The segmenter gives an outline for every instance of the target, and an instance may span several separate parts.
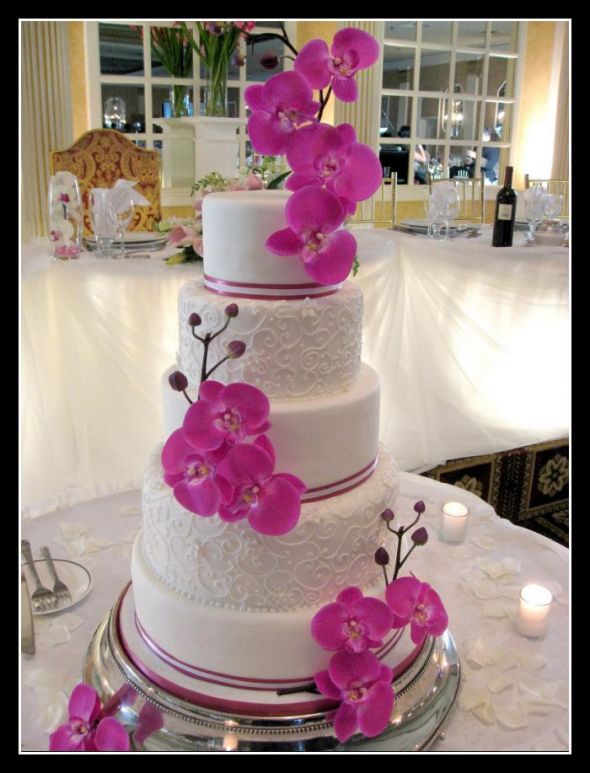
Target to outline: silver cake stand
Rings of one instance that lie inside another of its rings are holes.
[[[332,724],[324,713],[274,718],[239,715],[210,710],[181,699],[150,681],[131,661],[122,644],[117,623],[118,601],[96,629],[87,651],[84,664],[84,680],[96,689],[104,706],[118,692],[127,692],[130,685],[135,701],[120,707],[117,716],[130,731],[133,748],[139,751],[339,751],[367,751],[371,750],[403,752],[426,750],[440,737],[443,726],[455,702],[460,682],[460,663],[454,642],[448,631],[440,637],[427,639],[415,662],[393,683],[396,697],[393,714],[388,727],[377,739],[368,739],[358,734],[342,745],[335,736]],[[147,702],[161,712],[162,727],[139,742],[134,738],[142,708]]]

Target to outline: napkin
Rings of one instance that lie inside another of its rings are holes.
[[[95,235],[107,239],[113,239],[116,234],[116,228],[108,216],[108,208],[110,204],[118,212],[127,207],[130,197],[135,206],[149,206],[149,200],[133,188],[139,182],[135,180],[127,180],[119,179],[113,188],[93,188],[91,192],[93,199],[92,217]]]

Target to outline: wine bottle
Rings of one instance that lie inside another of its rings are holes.
[[[517,195],[512,186],[513,170],[513,166],[507,166],[505,170],[504,185],[499,191],[496,197],[496,203],[493,233],[492,246],[497,247],[512,247]]]

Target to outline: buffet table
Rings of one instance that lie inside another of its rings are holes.
[[[433,751],[567,751],[569,744],[569,560],[568,549],[497,517],[491,507],[470,493],[409,473],[401,473],[400,499],[395,507],[397,520],[408,523],[413,517],[413,503],[421,498],[427,506],[421,522],[429,532],[428,544],[414,551],[407,567],[423,581],[433,584],[442,598],[449,614],[450,630],[459,651],[463,682],[457,699]],[[129,580],[131,544],[141,525],[139,490],[92,500],[24,523],[21,535],[30,541],[36,558],[42,545],[49,545],[54,557],[81,563],[92,574],[92,589],[86,597],[68,611],[35,618],[36,655],[22,657],[21,739],[23,751],[47,750],[48,734],[65,720],[68,694],[81,678],[83,659],[94,630]],[[517,633],[513,624],[520,588],[531,581],[550,587],[554,597],[546,638],[528,639]],[[441,505],[450,500],[462,502],[470,511],[467,538],[463,544],[454,545],[440,541]],[[386,742],[373,740],[367,749],[387,752]]]
[[[361,267],[355,280],[365,292],[363,359],[378,370],[382,382],[381,439],[389,446],[402,469],[420,471],[460,456],[490,453],[567,435],[569,418],[569,375],[568,250],[558,247],[529,248],[519,244],[507,250],[492,249],[488,232],[477,239],[432,240],[385,230],[357,230]],[[88,253],[73,261],[53,261],[45,239],[27,244],[22,251],[21,444],[23,512],[26,518],[100,496],[137,487],[146,457],[163,434],[159,386],[162,372],[174,362],[178,340],[177,294],[183,283],[201,275],[201,264],[165,265],[162,259],[173,251],[154,252],[150,259],[98,260]]]

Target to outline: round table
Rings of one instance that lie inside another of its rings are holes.
[[[436,740],[433,751],[564,751],[568,750],[569,604],[569,551],[556,543],[499,518],[488,504],[466,491],[405,472],[401,474],[400,497],[394,509],[397,522],[413,521],[413,504],[421,498],[427,505],[420,524],[428,529],[429,543],[415,550],[404,569],[436,587],[447,609],[452,633],[461,658],[462,684],[457,702],[444,728],[444,736]],[[22,656],[22,750],[35,751],[47,749],[48,732],[64,720],[68,694],[81,678],[83,658],[95,628],[113,604],[130,576],[130,546],[141,525],[140,492],[136,490],[84,502],[24,523],[21,535],[30,541],[36,558],[42,545],[49,545],[54,558],[68,558],[84,565],[93,576],[91,593],[68,612],[35,618],[37,650],[34,656]],[[521,587],[531,581],[549,586],[554,594],[547,635],[541,639],[527,639],[515,631],[513,619]],[[470,511],[467,538],[463,544],[453,545],[440,540],[441,506],[448,501],[461,501]],[[387,752],[386,743],[373,740],[367,748]]]
[[[525,248],[519,236],[512,249],[492,249],[489,230],[477,239],[432,240],[383,229],[355,229],[361,265],[355,280],[364,292],[363,359],[377,369],[381,379],[381,437],[404,470],[421,471],[458,457],[497,452],[569,434],[569,254],[565,248]],[[159,388],[161,374],[174,362],[178,343],[177,295],[182,284],[202,274],[201,264],[165,265],[161,259],[174,251],[153,252],[151,259],[101,260],[86,252],[76,261],[53,261],[46,240],[36,240],[22,249],[21,437],[22,441],[22,507],[26,518],[93,498],[137,487],[145,459],[164,433]]]

